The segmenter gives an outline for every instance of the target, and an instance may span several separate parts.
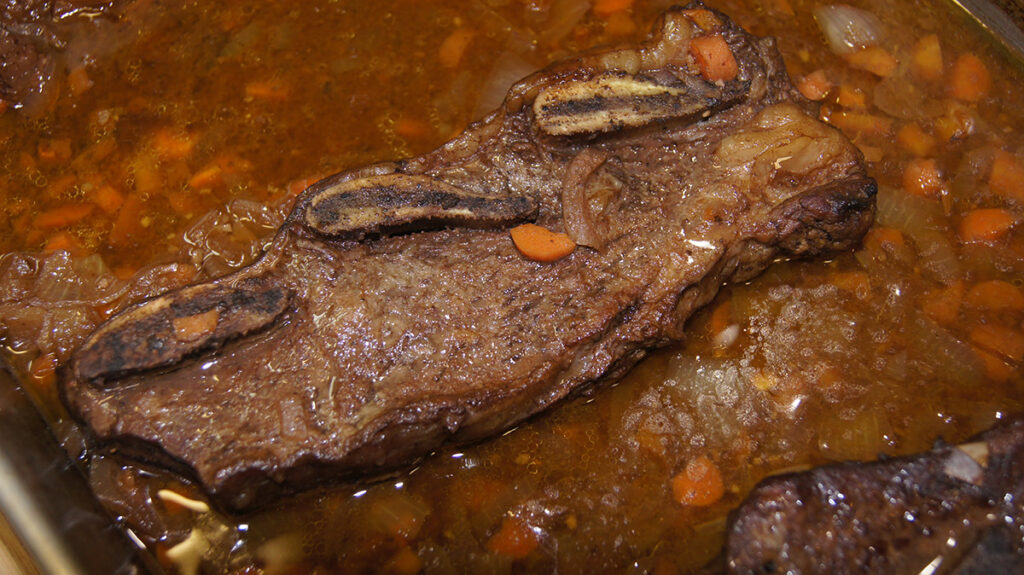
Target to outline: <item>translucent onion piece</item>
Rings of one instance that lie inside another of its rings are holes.
[[[833,52],[840,55],[848,54],[880,43],[884,36],[882,25],[878,19],[872,13],[844,4],[835,4],[819,7],[814,10],[814,17],[825,36]]]

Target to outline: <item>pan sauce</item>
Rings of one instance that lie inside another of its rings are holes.
[[[859,2],[884,20],[889,34],[878,45],[900,62],[887,78],[856,69],[829,51],[811,15],[814,3],[795,0],[713,2],[754,33],[776,35],[795,80],[824,69],[830,87],[821,112],[861,145],[881,186],[878,225],[861,250],[830,262],[780,263],[748,285],[730,287],[691,323],[691,342],[654,355],[617,386],[564,406],[492,442],[441,452],[410,473],[372,486],[344,486],[291,498],[269,510],[238,519],[207,511],[192,487],[109,456],[87,458],[96,494],[166,563],[187,571],[200,559],[212,571],[318,572],[623,571],[686,572],[719,552],[726,514],[764,474],[831,461],[919,451],[940,435],[955,442],[1022,408],[1024,237],[1014,224],[1024,213],[1024,191],[992,175],[1024,163],[1018,71],[952,12],[903,3]],[[239,2],[162,4],[137,0],[107,16],[65,18],[64,72],[29,107],[0,114],[0,191],[6,202],[0,245],[0,315],[5,345],[72,452],[80,443],[55,399],[53,369],[97,322],[134,299],[248,263],[305,182],[345,168],[427,151],[497,104],[508,83],[538,67],[588,47],[640,38],[665,2],[608,2],[484,0],[454,6],[434,1],[262,3],[258,10]],[[706,505],[683,505],[672,491],[672,479],[697,460],[710,462],[722,474],[724,494]],[[989,73],[992,85],[973,101],[954,88],[957,65],[973,53]],[[1004,209],[1012,225],[990,239],[975,239],[970,212],[979,209]],[[914,67],[917,50],[931,33],[939,40],[943,67],[933,80]],[[941,175],[935,184],[926,178],[930,159]]]

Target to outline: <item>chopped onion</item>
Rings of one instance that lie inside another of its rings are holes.
[[[881,42],[884,36],[882,25],[875,15],[869,12],[844,4],[831,5],[819,7],[814,10],[814,17],[825,36],[833,52],[840,55],[852,53]]]

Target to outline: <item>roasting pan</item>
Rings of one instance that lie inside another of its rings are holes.
[[[10,368],[0,360],[0,573],[18,575],[159,574],[165,572],[150,554],[104,510],[89,488],[81,469],[59,445]],[[958,6],[1018,63],[1024,65],[1024,0],[949,0]]]

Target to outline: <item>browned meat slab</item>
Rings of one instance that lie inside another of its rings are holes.
[[[867,463],[846,463],[768,479],[760,484],[734,514],[728,536],[726,564],[728,573],[774,573],[985,574],[1024,573],[1024,416],[980,435],[959,446],[939,445],[933,450],[917,456]]]
[[[154,298],[112,319],[86,341],[63,377],[62,388],[67,405],[106,445],[188,471],[225,504],[236,509],[257,505],[280,493],[341,476],[378,473],[420,458],[446,440],[469,441],[491,436],[598,381],[620,376],[651,349],[681,339],[686,318],[713,298],[721,283],[749,279],[778,257],[816,256],[854,247],[873,220],[875,184],[865,173],[860,154],[840,133],[816,120],[816,111],[793,90],[772,40],[752,38],[719,14],[704,31],[679,9],[667,13],[648,45],[591,55],[541,71],[515,85],[501,108],[434,153],[332,176],[305,191],[262,260],[233,275]],[[581,247],[553,264],[532,262],[517,251],[506,228],[528,221],[571,235]],[[702,77],[689,50],[698,36],[724,37],[738,64],[736,77],[711,83]]]

